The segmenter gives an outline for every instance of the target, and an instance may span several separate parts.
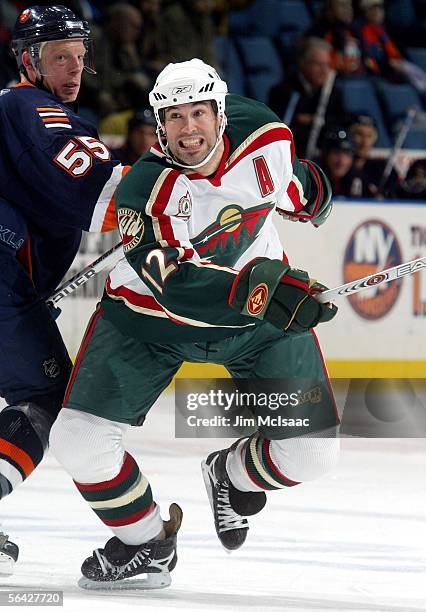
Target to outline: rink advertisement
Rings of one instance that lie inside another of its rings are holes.
[[[331,215],[323,226],[315,229],[312,225],[285,221],[277,216],[276,224],[291,265],[308,271],[310,275],[331,288],[410,261],[426,255],[426,203],[404,202],[336,201]],[[411,376],[423,377],[426,366],[426,347],[423,341],[426,318],[426,270],[403,276],[405,277],[338,300],[339,312],[331,323],[320,325],[317,329],[323,352],[333,376]],[[59,325],[65,337],[70,353],[74,356],[91,313],[102,293],[106,273],[99,273],[73,295],[61,301],[62,315],[59,319]],[[117,242],[117,234],[99,235],[93,234],[84,236],[81,250],[74,263],[70,276],[97,258]],[[202,372],[208,376],[221,375],[217,367],[203,366]],[[197,366],[185,366],[185,376],[197,376]]]
[[[426,203],[405,202],[337,201],[327,223],[318,229],[300,224],[279,224],[279,231],[292,265],[309,271],[311,275],[331,288],[425,256],[426,252]],[[338,301],[339,312],[331,324],[319,326],[317,331],[323,351],[334,375],[347,376],[423,376],[426,363],[426,347],[423,341],[426,318],[426,270],[421,270],[389,283],[384,283]]]

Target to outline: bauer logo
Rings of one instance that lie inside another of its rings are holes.
[[[344,284],[372,274],[376,274],[370,282],[372,288],[353,295],[348,298],[353,308],[359,316],[369,320],[377,320],[388,314],[395,304],[401,289],[401,281],[383,282],[382,270],[402,264],[401,250],[396,236],[392,228],[380,220],[374,219],[363,222],[356,228],[350,238],[345,251],[343,270]]]
[[[141,213],[131,209],[125,208],[119,208],[118,213],[118,225],[120,233],[122,237],[123,245],[123,251],[126,253],[138,246],[142,239],[144,234],[144,222],[141,216]]]

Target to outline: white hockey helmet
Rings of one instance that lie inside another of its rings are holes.
[[[161,71],[149,96],[149,102],[153,108],[157,124],[157,134],[160,145],[164,153],[171,162],[182,167],[192,169],[198,168],[209,161],[220,142],[226,126],[225,99],[228,90],[226,82],[222,80],[214,68],[196,58],[191,60],[178,63],[170,63]],[[199,102],[206,100],[211,100],[216,102],[218,114],[221,120],[217,140],[214,146],[205,159],[193,166],[184,165],[173,158],[168,148],[163,127],[163,122],[160,111],[174,105]]]

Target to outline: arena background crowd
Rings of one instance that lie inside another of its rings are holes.
[[[95,44],[97,76],[84,75],[79,101],[81,114],[97,124],[100,134],[124,163],[133,163],[155,140],[155,121],[148,103],[148,93],[158,72],[168,63],[199,57],[214,66],[227,81],[231,92],[249,96],[268,104],[293,130],[297,155],[317,158],[329,176],[336,196],[355,198],[426,199],[426,0],[327,0],[323,1],[285,0],[144,0],[129,2],[91,0],[59,1],[90,23]],[[0,87],[10,87],[18,81],[15,62],[10,52],[11,30],[19,12],[33,3],[8,0],[2,0],[0,7]],[[55,2],[37,2],[48,6]]]

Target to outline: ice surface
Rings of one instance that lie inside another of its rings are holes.
[[[161,612],[181,610],[190,611],[353,611],[407,612],[426,609],[426,440],[343,440],[340,466],[332,473],[314,482],[269,494],[266,509],[250,520],[251,527],[245,547],[228,555],[217,541],[199,466],[208,451],[228,445],[226,440],[175,440],[173,432],[173,402],[171,396],[164,396],[153,408],[143,428],[133,428],[128,437],[128,446],[149,478],[156,498],[166,516],[169,502],[176,501],[183,507],[184,517],[178,548],[179,560],[169,589],[154,592],[96,593],[83,591],[77,585],[81,563],[95,547],[102,546],[111,535],[76,491],[70,479],[51,455],[15,493],[2,501],[3,527],[20,546],[21,555],[13,577],[0,579],[0,589],[63,590],[65,610],[139,610]]]

